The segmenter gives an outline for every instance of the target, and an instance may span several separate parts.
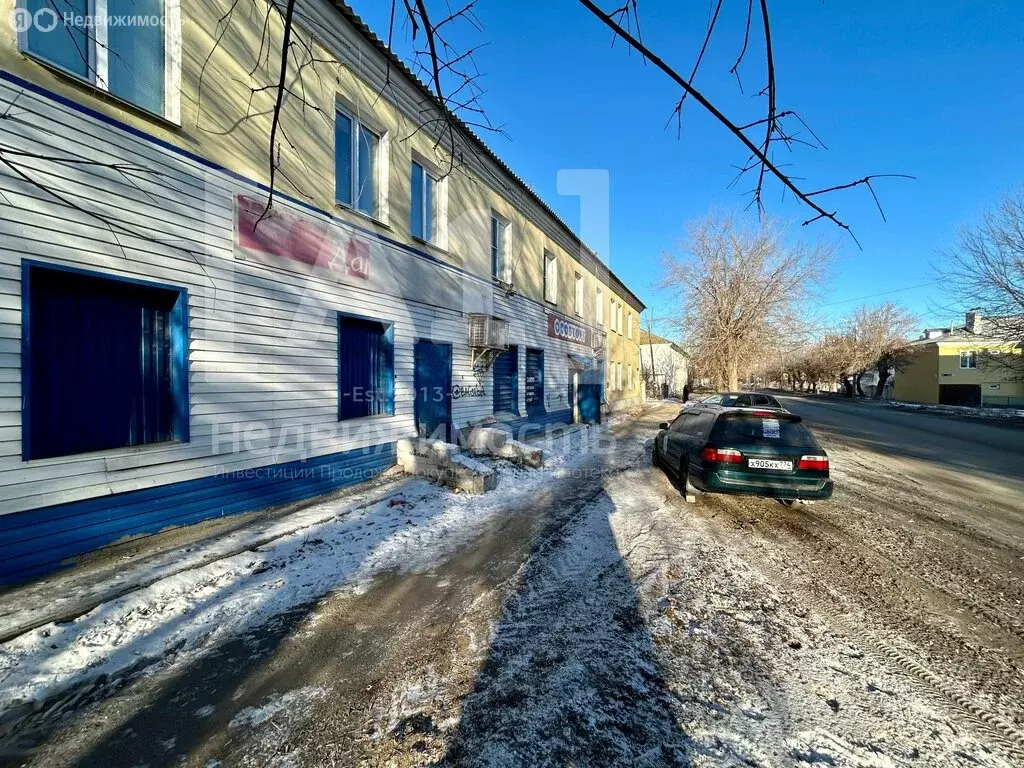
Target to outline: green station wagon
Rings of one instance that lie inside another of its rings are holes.
[[[834,483],[829,477],[829,459],[799,416],[784,411],[734,408],[711,404],[699,404],[681,411],[672,423],[662,423],[653,447],[653,462],[674,475],[684,484],[687,496],[697,491],[770,497],[786,501],[827,499],[831,497]]]

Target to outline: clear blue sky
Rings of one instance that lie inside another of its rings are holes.
[[[959,225],[972,223],[1004,191],[1024,182],[1024,3],[1019,0],[827,0],[820,2],[776,0],[771,4],[780,109],[797,109],[830,150],[796,149],[792,171],[805,177],[808,189],[829,186],[874,173],[910,173],[918,181],[880,181],[877,187],[889,223],[883,223],[864,189],[834,194],[828,200],[854,228],[862,252],[846,236],[823,311],[837,316],[861,303],[849,300],[929,282],[938,250],[953,243]],[[687,223],[716,207],[743,209],[750,182],[727,188],[745,154],[736,139],[691,101],[685,108],[681,141],[673,128],[663,129],[678,94],[665,75],[611,42],[611,33],[576,0],[479,0],[477,10],[484,32],[464,26],[455,32],[456,42],[489,43],[478,54],[484,105],[492,122],[504,126],[509,136],[483,135],[488,144],[575,229],[579,221],[578,198],[558,196],[556,182],[558,169],[604,168],[611,174],[610,266],[661,317],[672,311],[671,298],[658,291],[661,253],[676,248]],[[715,36],[695,83],[737,121],[763,117],[763,101],[751,97],[763,84],[760,37],[754,37],[742,72],[747,95],[741,95],[728,72],[741,43],[746,2],[726,0]],[[708,24],[709,2],[639,0],[644,41],[687,76]],[[899,300],[931,326],[953,319],[935,307],[950,300],[935,283],[869,301]],[[390,0],[353,0],[353,8],[385,40]],[[799,226],[807,211],[782,199],[780,186],[772,184],[765,195],[769,213]],[[839,236],[829,224],[822,222],[794,233],[799,236]],[[408,28],[401,25],[394,46],[401,56],[409,51]]]

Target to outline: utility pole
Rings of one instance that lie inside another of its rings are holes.
[[[655,387],[657,386],[653,349],[653,327],[652,319],[653,311],[649,309],[648,320],[649,346],[651,364],[651,380]]]

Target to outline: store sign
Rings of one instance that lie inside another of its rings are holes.
[[[590,346],[591,335],[589,329],[573,322],[563,316],[552,313],[548,313],[548,336],[583,345]]]
[[[327,221],[310,218],[279,207],[273,208],[261,221],[265,208],[265,201],[238,194],[236,198],[236,229],[239,248],[287,259],[318,268],[328,270],[338,275],[365,280],[369,279],[370,261],[370,244]]]

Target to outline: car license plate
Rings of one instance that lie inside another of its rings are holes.
[[[785,470],[791,471],[793,467],[792,462],[788,461],[760,459],[754,459],[752,458],[748,460],[748,468]]]

